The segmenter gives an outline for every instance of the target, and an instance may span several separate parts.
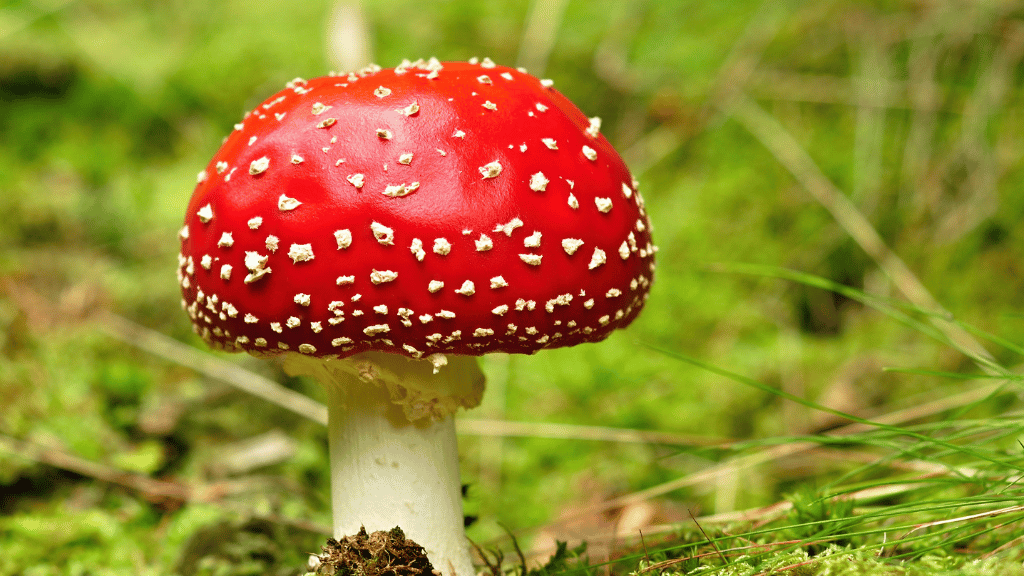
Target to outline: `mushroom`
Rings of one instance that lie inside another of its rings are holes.
[[[600,120],[586,116],[548,82],[489,61],[442,64],[431,58],[385,70],[372,66],[357,73],[294,81],[246,115],[200,175],[180,233],[179,279],[185,307],[196,331],[211,347],[263,356],[282,356],[289,373],[315,376],[327,387],[334,533],[338,536],[399,526],[425,548],[434,565],[446,575],[474,573],[463,528],[454,412],[480,403],[484,381],[475,357],[490,352],[522,353],[601,340],[634,320],[646,301],[654,271],[654,248],[642,197],[621,158],[599,132]]]

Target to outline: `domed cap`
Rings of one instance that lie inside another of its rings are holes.
[[[179,275],[184,304],[198,333],[213,346],[261,355],[292,350],[306,355],[342,357],[369,350],[393,352],[416,358],[442,353],[473,355],[494,351],[522,353],[598,340],[633,321],[645,303],[654,269],[650,227],[641,196],[621,158],[599,131],[600,119],[586,117],[549,82],[485,60],[478,63],[407,62],[395,69],[370,68],[354,74],[295,81],[247,114],[199,177],[182,230]]]

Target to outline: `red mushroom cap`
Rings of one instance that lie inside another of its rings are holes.
[[[265,355],[288,350],[316,356],[346,356],[371,349],[418,357],[435,353],[478,354],[493,351],[522,353],[602,339],[635,319],[647,297],[654,267],[649,221],[634,181],[619,155],[599,132],[600,119],[589,119],[547,81],[485,60],[480,63],[406,63],[394,69],[371,68],[352,74],[294,81],[246,115],[198,178],[181,233],[180,279],[184,305],[198,333],[213,346]]]

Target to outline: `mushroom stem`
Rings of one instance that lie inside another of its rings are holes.
[[[447,576],[471,576],[475,574],[464,529],[458,455],[453,414],[449,413],[439,418],[423,417],[411,423],[407,413],[424,411],[423,401],[408,403],[408,398],[395,399],[395,390],[421,389],[424,382],[443,390],[461,389],[459,382],[471,381],[482,386],[482,377],[474,357],[451,357],[450,363],[434,376],[429,363],[389,354],[366,354],[350,359],[325,362],[309,359],[285,363],[289,372],[315,375],[327,389],[328,425],[334,534],[336,538],[357,533],[362,525],[370,532],[400,527],[410,539],[423,546],[434,568]],[[321,365],[310,371],[314,362]],[[409,379],[419,380],[410,386]]]

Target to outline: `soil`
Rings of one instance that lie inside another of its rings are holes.
[[[430,563],[422,546],[407,538],[399,526],[387,531],[376,531],[369,534],[362,527],[357,535],[344,537],[340,541],[330,537],[322,548],[323,553],[318,556],[319,564],[316,568],[316,574],[328,576],[440,576],[439,572],[435,571]]]

